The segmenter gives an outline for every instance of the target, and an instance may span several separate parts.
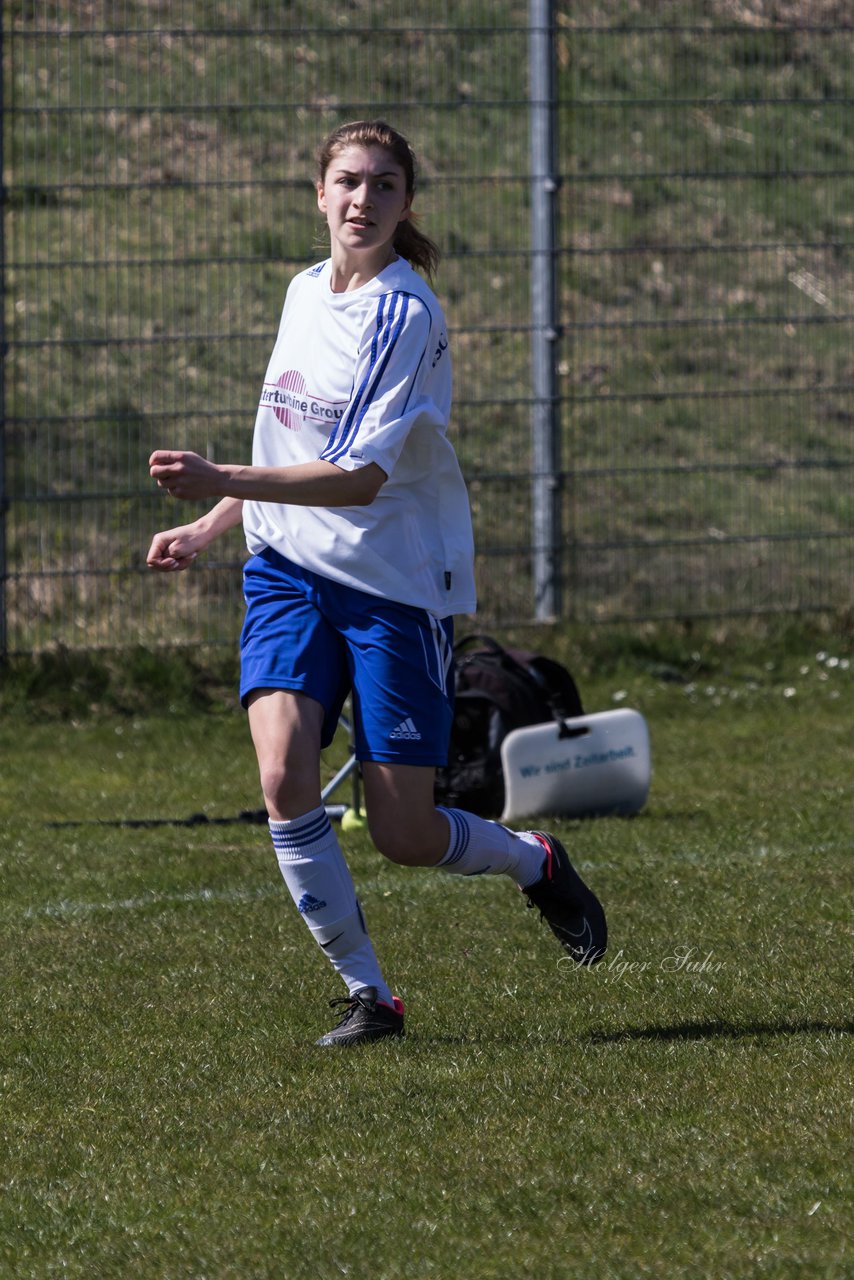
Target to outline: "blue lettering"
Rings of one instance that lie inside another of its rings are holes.
[[[442,334],[434,354],[431,368],[435,368],[448,346],[448,340],[446,335]]]

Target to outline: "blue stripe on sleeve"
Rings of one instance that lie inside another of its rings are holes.
[[[371,353],[367,372],[360,386],[352,397],[348,408],[333,430],[320,457],[329,461],[330,454],[337,454],[342,437],[346,438],[352,418],[356,414],[368,384],[376,359],[378,339],[384,323],[384,312],[388,295],[381,295],[376,316],[375,333],[371,343]]]
[[[354,442],[365,416],[381,392],[383,376],[405,325],[409,307],[409,294],[396,292],[382,297],[378,306],[376,331],[372,340],[368,370],[346,413],[330,437],[329,441],[320,456],[324,460],[334,462],[348,452]]]

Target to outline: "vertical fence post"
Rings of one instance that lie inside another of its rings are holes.
[[[531,209],[532,441],[533,486],[532,491],[533,569],[535,620],[548,621],[560,617],[560,457],[557,407],[556,347],[559,332],[556,273],[556,196],[558,185],[556,162],[556,90],[553,0],[529,0],[529,114]]]
[[[5,370],[7,350],[5,319],[6,293],[5,242],[5,223],[7,196],[5,180],[5,151],[4,146],[5,112],[0,109],[0,664],[6,659],[8,648],[7,615],[7,569],[6,526],[8,506],[5,447],[6,443],[6,403]],[[0,105],[5,99],[3,73],[4,48],[2,26],[0,22]]]

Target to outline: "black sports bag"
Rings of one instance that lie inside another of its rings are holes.
[[[559,722],[584,713],[576,683],[568,670],[556,661],[534,653],[504,648],[490,636],[475,634],[464,637],[454,646],[455,708],[447,766],[437,771],[436,798],[438,804],[465,809],[484,817],[498,817],[504,807],[504,783],[500,753],[501,741],[514,729],[555,719]]]

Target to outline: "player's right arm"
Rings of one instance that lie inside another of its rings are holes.
[[[172,572],[188,568],[202,551],[217,537],[239,523],[242,518],[243,500],[227,496],[207,513],[194,522],[162,531],[154,535],[146,560],[149,568],[162,572]]]

